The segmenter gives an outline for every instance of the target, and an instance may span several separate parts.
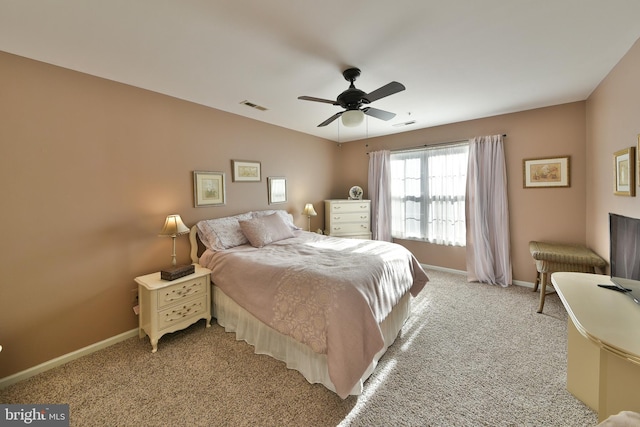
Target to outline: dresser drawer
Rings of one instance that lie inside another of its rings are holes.
[[[187,320],[192,317],[200,316],[207,310],[207,299],[205,294],[203,296],[177,305],[159,312],[158,315],[158,330],[161,331],[166,328],[173,326]]]
[[[365,232],[369,232],[370,228],[368,223],[364,224],[365,223],[337,223],[339,224],[332,223],[329,230],[331,235],[347,234],[351,233],[352,234]]]
[[[345,202],[339,203],[334,202],[330,204],[330,213],[348,213],[346,212],[352,213],[363,212],[368,214],[370,210],[369,203],[358,202],[352,203],[351,202],[343,203]]]
[[[364,223],[369,223],[369,216],[368,212],[364,212],[360,213],[335,213],[331,214],[331,218],[330,219],[332,224],[341,223],[351,222]]]
[[[157,292],[158,300],[158,310],[171,304],[177,303],[181,300],[185,300],[192,297],[206,293],[206,287],[208,286],[207,279],[208,275],[204,277],[200,277],[161,289]]]

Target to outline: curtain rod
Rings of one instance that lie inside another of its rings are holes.
[[[446,145],[451,145],[453,144],[465,142],[469,140],[470,138],[458,140],[453,141],[443,142],[432,144],[425,144],[418,146],[390,150],[391,152],[406,151],[416,150],[421,148],[428,147],[432,147]],[[505,138],[507,137],[507,134],[502,134],[502,137]],[[370,152],[366,152],[367,156]]]

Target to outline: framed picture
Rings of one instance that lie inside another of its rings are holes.
[[[194,187],[194,203],[195,207],[204,207],[220,205],[224,205],[226,200],[225,185],[225,174],[221,172],[193,171]]]
[[[524,188],[561,187],[570,187],[570,156],[550,158],[526,159],[523,160],[523,182]]]
[[[630,147],[614,153],[614,194],[624,196],[635,196],[635,147]]]
[[[256,161],[232,160],[233,182],[257,182],[261,181],[261,163]]]
[[[286,178],[282,177],[267,177],[268,185],[268,203],[271,204],[285,203],[287,201],[286,182]]]

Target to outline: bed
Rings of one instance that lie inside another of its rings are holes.
[[[371,375],[378,361],[397,336],[409,314],[411,297],[417,295],[428,281],[428,277],[414,256],[401,245],[378,241],[337,238],[304,231],[294,225],[292,216],[283,210],[265,210],[245,213],[229,217],[201,221],[191,228],[190,237],[192,261],[212,270],[212,314],[226,331],[235,333],[238,340],[243,340],[254,346],[256,353],[269,355],[284,362],[288,368],[297,370],[311,383],[320,383],[343,398],[362,393],[364,381]]]

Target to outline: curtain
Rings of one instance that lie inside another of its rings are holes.
[[[467,202],[466,206],[467,226],[467,265],[468,281],[474,281],[500,285],[506,287],[512,283],[512,271],[510,253],[509,217],[508,208],[506,169],[502,135],[471,138],[469,142],[469,157],[467,177]]]
[[[391,207],[390,178],[390,151],[386,150],[369,153],[368,188],[368,195],[371,202],[371,226],[373,239],[391,242]]]

